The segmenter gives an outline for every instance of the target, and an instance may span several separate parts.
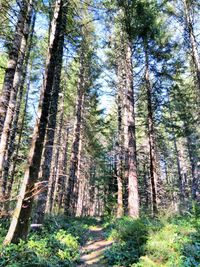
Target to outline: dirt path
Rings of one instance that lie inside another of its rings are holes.
[[[102,227],[98,226],[94,227],[91,227],[89,235],[91,238],[81,249],[81,263],[76,267],[88,267],[86,266],[95,267],[104,267],[108,266],[105,261],[103,254],[106,248],[107,249],[112,243],[112,241],[105,240],[103,229]]]

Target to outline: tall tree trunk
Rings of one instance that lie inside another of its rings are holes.
[[[76,211],[76,216],[78,217],[82,216],[83,212],[84,201],[84,197],[86,181],[87,177],[86,177],[85,173],[81,173],[81,168],[83,171],[85,166],[86,167],[84,163],[80,161],[79,164],[78,169],[79,175],[78,194],[77,204]],[[82,150],[81,148],[79,157],[82,157]],[[82,144],[81,145],[82,147]]]
[[[123,105],[124,109],[124,138],[125,160],[125,180],[128,179],[128,212],[129,216],[135,218],[139,217],[139,203],[138,180],[137,170],[136,149],[135,122],[134,97],[133,76],[132,53],[132,32],[130,22],[130,1],[118,1],[118,4],[122,12],[121,23],[121,31],[124,32],[123,38],[120,38],[122,43],[124,43],[124,53],[125,55],[123,65],[124,63],[124,67],[125,77],[126,83],[123,95],[124,101]]]
[[[179,190],[179,192],[180,204],[183,205],[184,199],[183,180],[182,182],[181,166],[180,164],[179,153],[177,143],[176,137],[175,134],[174,127],[172,127],[172,135],[173,139],[174,149],[176,160],[178,176]]]
[[[32,2],[31,0],[28,9],[26,21],[24,23],[23,38],[22,36],[20,48],[20,53],[18,56],[17,66],[16,66],[14,75],[13,82],[10,93],[10,97],[3,127],[0,143],[0,177],[1,189],[0,198],[4,196],[5,195],[6,183],[3,182],[3,170],[4,166],[5,156],[7,152],[8,141],[10,133],[10,130],[14,115],[17,96],[18,90],[21,82],[23,69],[23,65],[26,52],[29,34],[29,30],[32,16]]]
[[[86,181],[85,180],[85,176],[82,176],[79,183],[79,191],[77,204],[76,215],[78,217],[82,216],[83,214],[84,201],[85,185]]]
[[[77,90],[77,94],[76,115],[76,121],[74,127],[74,131],[73,138],[71,155],[70,164],[69,178],[68,182],[67,191],[65,202],[65,213],[69,215],[74,215],[75,213],[75,209],[76,201],[74,193],[75,185],[77,182],[77,174],[79,161],[79,157],[78,156],[80,152],[80,137],[81,133],[82,115],[84,99],[85,89],[85,74],[84,57],[83,52],[84,54],[83,47],[80,56],[80,71],[78,81]]]
[[[11,193],[14,181],[15,173],[19,151],[21,144],[22,137],[23,133],[24,126],[26,115],[28,105],[28,101],[30,89],[30,81],[31,77],[29,77],[29,80],[27,86],[25,100],[25,104],[21,120],[21,125],[19,130],[18,141],[13,154],[12,153],[11,164],[9,170],[9,175],[10,179],[7,185],[6,192],[6,198],[9,200],[11,197]],[[7,211],[9,207],[9,202],[6,206]],[[31,69],[30,67],[30,71],[31,73]]]
[[[149,146],[150,172],[150,176],[152,195],[152,199],[153,215],[157,214],[158,210],[157,203],[157,190],[156,186],[157,180],[157,171],[156,160],[155,141],[154,122],[153,117],[152,98],[152,89],[150,81],[149,64],[148,54],[148,50],[149,49],[145,48],[145,81],[146,85],[147,101],[148,119],[147,117],[148,130]]]
[[[172,134],[174,149],[176,159],[177,171],[178,175],[179,193],[180,204],[183,205],[184,199],[184,193],[182,177],[181,168],[179,153],[177,142],[177,140],[173,123],[174,123],[173,116],[171,109],[171,105],[169,92],[167,92],[168,102],[168,106],[170,118]]]
[[[117,99],[118,99],[117,103],[118,107],[118,131],[117,150],[117,168],[116,172],[117,178],[117,184],[118,188],[117,197],[117,217],[119,218],[123,216],[123,164],[122,160],[123,156],[123,152],[122,145],[123,141],[122,134],[123,136],[122,127],[122,96],[123,82],[122,71],[120,66],[121,64],[120,59],[120,55],[118,61],[118,69],[117,73],[118,79],[118,92]]]
[[[64,129],[62,134],[63,140],[62,144],[64,144],[61,149],[61,153],[59,161],[58,184],[58,192],[57,190],[58,196],[58,209],[61,210],[64,200],[64,196],[65,194],[67,181],[66,177],[67,167],[67,155],[69,140],[69,128],[67,125],[66,129]],[[55,201],[55,198],[54,199]]]
[[[117,188],[118,186],[117,193],[117,217],[119,218],[123,216],[123,179],[122,162],[121,150],[120,143],[117,147],[117,167],[116,173],[117,177]]]
[[[184,0],[185,16],[186,29],[189,35],[190,45],[192,55],[192,59],[194,66],[195,69],[198,86],[199,92],[199,96],[200,94],[200,60],[198,51],[197,46],[197,42],[194,33],[194,26],[192,20],[191,13],[192,5],[189,0]]]
[[[81,183],[81,178],[82,180],[81,176],[82,160],[82,153],[83,139],[82,141],[83,137],[82,130],[81,128],[80,140],[79,149],[78,158],[77,175],[76,184],[75,182],[74,190],[73,195],[74,193],[74,200],[75,198],[74,203],[75,201],[74,205],[75,213],[74,212],[75,216],[77,214],[78,204],[79,199],[80,201],[79,195]]]
[[[125,60],[126,82],[125,95],[124,93],[125,101],[125,113],[124,111],[125,116],[124,121],[125,121],[124,125],[125,129],[125,150],[126,156],[128,160],[128,212],[129,216],[137,218],[139,215],[139,205],[138,182],[137,170],[136,153],[136,148],[135,125],[135,120],[134,101],[133,78],[132,55],[132,49],[131,42],[128,37],[126,41],[125,56],[126,54]]]
[[[15,150],[15,139],[17,134],[19,115],[20,117],[20,111],[21,103],[23,98],[24,90],[24,86],[26,78],[28,65],[32,44],[32,40],[33,36],[36,15],[35,13],[31,24],[31,33],[29,39],[28,50],[26,55],[25,62],[23,68],[23,73],[17,100],[13,119],[12,127],[9,139],[7,153],[4,163],[4,168],[2,177],[3,183],[3,187],[5,187],[6,189],[7,182],[9,175],[9,170],[12,165],[13,155],[13,154]],[[28,92],[25,101],[25,111],[23,112],[26,112],[26,108],[28,99]],[[30,84],[29,86],[28,84],[27,91],[29,91]],[[6,198],[10,197],[9,196],[6,195]],[[23,114],[23,119],[25,115],[26,114]],[[21,138],[22,137],[18,138],[21,139]]]
[[[149,165],[146,166],[146,161],[144,161],[143,166],[143,177],[144,177],[143,181],[144,185],[144,196],[145,202],[144,200],[145,206],[145,208],[148,212],[149,207],[151,203],[150,204],[149,189],[149,178],[148,171]]]
[[[26,27],[24,27],[25,22],[26,24],[27,19],[27,15],[28,9],[32,8],[32,0],[28,1],[27,0],[23,0],[21,3],[21,7],[18,15],[18,19],[17,23],[13,40],[12,47],[9,53],[7,67],[5,71],[4,84],[3,82],[2,94],[0,98],[0,136],[1,136],[3,129],[5,119],[8,108],[10,98],[10,94],[12,91],[15,73],[17,67],[18,59],[18,58],[21,53],[21,43],[24,36],[24,30],[26,30]]]
[[[196,79],[198,84],[199,94],[199,98],[200,96],[200,61],[199,54],[197,46],[197,41],[195,37],[194,30],[193,19],[191,14],[192,12],[192,5],[191,1],[187,0],[184,0],[185,17],[186,29],[189,35],[191,52],[192,56],[192,60],[194,65],[194,67],[196,74]],[[188,151],[189,158],[191,166],[192,180],[192,199],[196,201],[197,189],[198,185],[197,178],[197,171],[196,160],[194,156],[194,152],[192,151],[191,144],[190,136],[186,134],[188,136],[186,136]],[[187,133],[187,125],[185,128]]]
[[[54,73],[54,77],[53,86],[50,105],[48,120],[48,124],[46,132],[44,148],[43,155],[43,160],[41,168],[41,176],[39,180],[45,188],[46,183],[46,188],[40,193],[37,200],[36,215],[37,219],[36,222],[40,224],[43,222],[47,197],[49,179],[51,174],[51,168],[53,152],[54,139],[55,135],[56,127],[56,121],[58,105],[59,96],[60,88],[60,83],[62,64],[63,53],[64,39],[64,28],[66,21],[64,11],[63,16],[61,23],[63,28],[58,38],[59,38],[57,52],[56,65]]]
[[[190,129],[189,131],[188,126],[184,120],[184,128],[186,140],[186,145],[188,153],[190,165],[192,177],[191,190],[191,195],[193,200],[197,200],[198,182],[198,175],[196,169],[197,171],[197,162],[195,150],[193,149],[191,136]]]
[[[52,20],[51,27],[51,31],[48,51],[46,63],[46,69],[42,88],[41,90],[40,101],[38,109],[38,115],[34,130],[33,136],[32,143],[29,155],[28,165],[25,172],[24,179],[22,183],[17,203],[7,235],[4,241],[4,244],[7,244],[11,242],[16,243],[21,239],[26,239],[28,233],[29,225],[30,218],[32,209],[33,199],[35,191],[35,183],[37,180],[40,167],[43,146],[48,119],[51,96],[53,85],[53,80],[55,69],[57,53],[58,49],[59,37],[61,31],[62,17],[62,0],[57,0],[55,3],[54,14]]]
[[[51,213],[53,208],[54,208],[56,199],[58,183],[58,172],[59,158],[61,150],[62,142],[62,133],[64,129],[64,91],[61,96],[60,105],[61,103],[60,111],[58,115],[59,119],[59,123],[58,128],[56,135],[56,138],[54,144],[54,148],[53,155],[54,153],[53,160],[53,161],[51,165],[51,171],[48,186],[47,200],[46,202],[45,213]]]

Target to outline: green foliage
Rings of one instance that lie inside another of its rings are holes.
[[[49,232],[54,232],[59,230],[60,229],[66,229],[68,234],[70,234],[75,237],[78,242],[82,245],[86,240],[87,238],[87,234],[89,227],[97,224],[97,222],[95,218],[91,218],[87,217],[83,218],[70,218],[62,216],[58,216],[56,217],[52,216],[48,216],[44,222],[44,228],[41,234],[48,235]]]
[[[199,239],[195,239],[191,244],[187,244],[184,248],[184,266],[187,267],[193,267],[200,266],[200,244]]]
[[[72,267],[78,263],[80,256],[80,245],[84,244],[89,239],[89,228],[100,223],[94,218],[87,217],[83,218],[70,218],[63,216],[48,216],[43,223],[43,227],[37,230],[31,230],[27,241],[22,241],[18,244],[11,244],[5,247],[0,244],[0,267],[6,266],[13,267],[27,267],[31,266],[50,267],[57,267],[61,266]],[[0,227],[0,242],[2,243],[5,237],[9,224],[6,220],[2,220]]]
[[[105,256],[111,266],[118,266],[147,267],[187,267],[200,266],[200,231],[199,224],[200,218],[195,206],[193,213],[188,217],[174,217],[164,216],[160,219],[154,220],[134,220],[125,217],[116,222],[111,224],[112,230],[108,228],[110,233],[109,236],[116,242],[105,252]]]
[[[199,203],[198,203],[194,201],[193,200],[192,207],[192,216],[193,224],[197,230],[197,231],[200,235],[200,208]]]
[[[31,236],[27,243],[22,240],[18,245],[14,244],[1,248],[1,255],[0,266],[13,266],[11,267],[18,266],[73,266],[74,262],[79,260],[79,244],[77,241],[77,239],[70,234],[63,230],[58,231],[43,238],[37,234]]]
[[[112,238],[115,240],[120,241],[126,240],[130,238],[133,239],[136,244],[136,246],[140,246],[146,241],[147,229],[145,223],[140,219],[135,220],[128,217],[124,217],[117,222],[116,227],[112,232],[110,236]]]
[[[113,245],[105,251],[105,256],[108,262],[109,266],[154,267],[195,267],[200,265],[200,218],[197,205],[194,205],[192,213],[188,217],[175,216],[171,217],[163,215],[161,219],[138,219],[136,220],[126,217],[119,219],[105,217],[101,223],[102,225],[106,232],[107,237],[114,240]],[[46,266],[67,266],[74,267],[79,260],[79,253],[80,243],[83,244],[89,239],[89,228],[100,223],[100,222],[93,218],[68,218],[61,216],[55,217],[51,216],[45,220],[43,228],[37,231],[31,231],[27,242],[21,241],[18,245],[14,244],[4,247],[0,247],[0,267],[7,266],[11,267]],[[0,228],[0,241],[2,242],[6,233],[7,221],[2,221]]]
[[[0,53],[0,91],[1,93],[3,81],[4,79],[4,75],[7,62],[7,58],[5,54],[4,53]]]
[[[180,250],[181,243],[176,241],[179,239],[176,226],[171,224],[166,224],[160,231],[156,232],[152,231],[150,235],[146,246],[146,250],[152,255],[154,259],[158,260],[158,258],[160,262],[165,262],[169,261],[173,263],[175,267],[176,266],[177,266],[180,259],[181,259]]]
[[[190,238],[189,242],[186,243],[183,248],[184,262],[184,266],[187,267],[193,267],[200,266],[200,209],[198,203],[194,202],[193,203],[193,208],[191,218],[188,224],[190,223],[190,227],[193,226],[195,230],[190,234]]]
[[[199,256],[200,254],[199,247],[199,243],[198,232],[195,226],[193,215],[191,218],[187,218],[179,217],[171,219],[169,218],[167,222],[161,221],[164,225],[159,229],[154,228],[156,227],[150,229],[147,243],[145,247],[146,255],[140,258],[139,263],[133,265],[131,266],[143,267],[147,266],[154,267],[154,266],[165,267],[199,266],[200,260]]]
[[[114,264],[118,266],[124,265],[127,266],[132,263],[138,261],[139,257],[143,254],[144,250],[144,245],[147,239],[147,233],[148,235],[147,227],[144,221],[140,220],[141,219],[134,220],[130,218],[124,217],[117,222],[114,228],[111,232],[110,237],[116,241],[112,247],[105,252],[105,256],[108,260],[109,264]]]
[[[28,242],[22,241],[18,244],[11,244],[5,247],[1,246],[0,249],[0,266],[18,267],[39,266],[43,267],[48,266],[48,267],[59,266],[68,266],[73,267],[79,260],[79,253],[80,243],[86,242],[87,236],[88,227],[97,223],[95,219],[88,218],[80,219],[72,219],[66,218],[62,216],[55,217],[51,216],[46,219],[44,223],[43,228],[38,230],[36,232],[32,230],[27,241]],[[0,238],[1,244],[5,236],[7,227],[6,222],[0,225],[1,234]]]
[[[0,245],[3,241],[4,239],[4,235],[5,236],[7,231],[6,230],[5,223],[2,219],[2,222],[0,224]]]

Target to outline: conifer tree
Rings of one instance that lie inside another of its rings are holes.
[[[34,194],[35,186],[38,176],[42,153],[43,146],[47,124],[47,120],[49,112],[50,100],[50,96],[52,91],[56,60],[55,59],[58,47],[58,42],[61,31],[62,19],[62,12],[63,2],[59,0],[55,2],[54,13],[51,24],[51,30],[50,34],[48,51],[45,74],[42,88],[41,89],[40,102],[38,110],[38,118],[35,125],[29,157],[28,165],[25,171],[24,178],[21,187],[16,207],[7,235],[3,244],[7,244],[11,242],[18,243],[20,239],[24,239],[27,237],[29,226]]]

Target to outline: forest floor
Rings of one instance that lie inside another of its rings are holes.
[[[77,266],[80,267],[88,267],[86,266],[95,267],[104,267],[108,266],[104,257],[104,251],[109,247],[112,245],[113,241],[105,239],[105,232],[102,226],[100,225],[96,225],[98,226],[91,226],[88,233],[89,237],[89,241],[88,241],[82,246],[81,251],[81,259],[80,257],[81,263]]]
[[[144,267],[153,266],[157,267],[178,266],[188,266],[186,267],[200,266],[200,210],[199,213],[191,214],[188,216],[172,216],[160,217],[160,219],[144,218],[135,220],[128,217],[124,217],[119,219],[106,217],[104,218],[68,218],[64,216],[49,216],[44,222],[43,228],[36,231],[31,229],[27,242],[23,241],[18,244],[11,244],[6,247],[2,244],[8,229],[10,220],[0,220],[0,267],[11,267],[32,266],[66,266],[89,267],[106,267],[117,266],[115,267],[136,266]]]

